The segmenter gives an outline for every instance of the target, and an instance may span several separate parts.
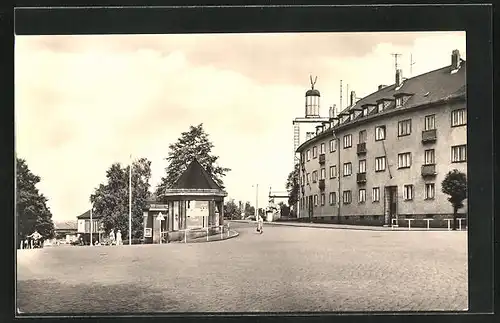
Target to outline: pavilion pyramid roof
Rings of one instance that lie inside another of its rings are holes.
[[[172,189],[202,189],[221,190],[221,187],[216,183],[203,166],[199,163],[197,159],[194,159],[188,166],[184,173],[182,174],[171,188]]]

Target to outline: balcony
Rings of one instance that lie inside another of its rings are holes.
[[[362,142],[364,143],[358,143],[357,146],[357,153],[358,155],[365,154],[366,154],[366,142]]]
[[[320,154],[319,157],[319,164],[325,164],[325,154]]]
[[[323,191],[325,190],[325,181],[324,179],[320,179],[319,182],[319,184],[318,185],[320,190]]]
[[[436,129],[432,129],[434,130],[430,130],[422,131],[422,143],[431,143],[436,141],[437,139],[437,133]]]
[[[421,171],[422,177],[431,177],[436,175],[436,165],[434,164],[430,164],[428,165],[422,165],[422,169]]]
[[[360,184],[366,183],[366,173],[357,173],[357,183]]]

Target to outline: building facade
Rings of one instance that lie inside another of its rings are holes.
[[[359,100],[352,91],[349,106],[337,115],[331,111],[329,122],[318,127],[314,136],[301,144],[297,150],[300,155],[300,182],[299,217],[307,220],[340,223],[381,225],[406,224],[405,219],[414,219],[416,225],[423,225],[425,219],[435,219],[431,222],[442,227],[440,221],[451,217],[453,209],[445,194],[441,192],[441,184],[448,171],[456,169],[467,174],[467,140],[466,63],[456,50],[452,52],[450,65],[409,79],[404,79],[401,70],[396,70],[395,83],[389,86],[380,85],[375,92]],[[459,212],[464,218],[467,211],[466,200],[465,205]]]
[[[77,236],[82,237],[85,243],[90,243],[90,234],[92,229],[92,238],[93,242],[98,241],[100,242],[104,231],[102,224],[101,217],[97,215],[93,215],[91,223],[90,216],[90,209],[77,217]]]

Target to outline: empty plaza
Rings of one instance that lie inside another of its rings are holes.
[[[378,231],[317,228],[265,225],[263,234],[256,234],[254,224],[232,222],[231,227],[239,233],[238,237],[223,241],[203,243],[174,243],[159,245],[108,246],[94,247],[63,246],[17,251],[17,308],[24,313],[70,313],[74,314],[105,313],[188,312],[286,312],[331,311],[418,311],[467,310],[467,231]]]

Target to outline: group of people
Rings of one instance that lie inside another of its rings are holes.
[[[109,237],[110,239],[111,245],[123,245],[121,230],[117,230],[116,237],[115,236],[114,230],[111,230]]]

